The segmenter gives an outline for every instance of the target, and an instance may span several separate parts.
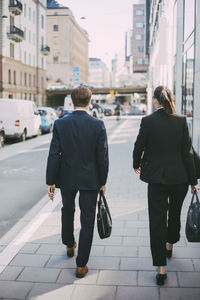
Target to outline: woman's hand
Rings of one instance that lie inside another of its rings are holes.
[[[200,187],[197,185],[191,185],[191,191],[193,194],[196,189],[197,194],[200,189]]]
[[[137,168],[139,169],[134,169],[134,170],[136,174],[140,174],[141,170],[141,168]]]

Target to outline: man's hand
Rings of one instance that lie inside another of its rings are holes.
[[[105,185],[101,187],[101,189],[104,195],[105,195],[106,191],[106,185]]]
[[[140,174],[141,170],[141,168],[137,168],[139,169],[134,169],[134,170],[136,174]]]
[[[197,185],[191,185],[191,192],[194,193],[195,189],[197,193],[200,189],[200,187]]]
[[[47,192],[50,199],[53,200],[54,199],[55,189],[55,184],[53,185],[48,185],[47,188]]]

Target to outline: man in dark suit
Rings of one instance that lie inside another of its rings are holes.
[[[74,225],[75,197],[79,190],[79,203],[81,214],[81,227],[79,239],[78,255],[76,259],[77,267],[76,272],[76,276],[80,278],[84,277],[88,270],[87,264],[89,257],[92,243],[96,208],[97,196],[100,189],[105,193],[108,170],[108,147],[106,130],[103,121],[89,115],[87,112],[92,94],[90,90],[84,87],[79,87],[74,89],[71,95],[75,110],[71,115],[55,121],[53,133],[53,137],[51,143],[48,160],[46,178],[46,182],[48,186],[48,194],[52,200],[54,196],[55,186],[60,187],[61,191],[63,207],[62,208],[62,241],[67,247],[67,254],[69,257],[74,256],[74,250],[76,247],[76,242],[74,238]]]

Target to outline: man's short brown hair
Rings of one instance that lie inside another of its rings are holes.
[[[91,98],[92,94],[91,90],[85,87],[78,87],[74,89],[71,94],[72,101],[75,107],[84,107],[88,106],[89,103]]]

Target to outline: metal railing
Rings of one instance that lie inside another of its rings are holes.
[[[10,26],[8,32],[10,34],[15,34],[21,37],[22,38],[24,38],[24,32],[20,29],[17,27],[13,25],[14,26]]]
[[[50,47],[48,46],[41,46],[41,51],[44,52],[50,52]]]
[[[23,10],[23,6],[21,2],[18,0],[10,0],[9,5],[9,7],[13,7],[18,8],[22,11]]]

